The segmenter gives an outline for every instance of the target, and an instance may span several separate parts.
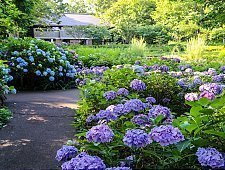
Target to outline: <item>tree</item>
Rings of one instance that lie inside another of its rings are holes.
[[[194,1],[190,0],[183,1],[179,0],[157,0],[156,3],[156,9],[152,14],[152,16],[157,24],[163,25],[170,29],[171,36],[175,39],[179,41],[188,39],[194,35],[196,35],[199,31],[201,29],[198,23],[200,17],[199,6]]]
[[[114,28],[122,37],[125,41],[126,42],[130,42],[133,36],[132,31],[136,26],[141,25],[152,25],[154,22],[150,14],[155,8],[155,4],[153,1],[149,0],[119,0],[116,2],[104,13],[103,18],[106,22],[110,23]]]
[[[20,36],[25,35],[25,34],[33,24],[45,21],[47,19],[52,19],[60,16],[65,8],[66,7],[62,0],[48,0],[50,1],[42,0],[22,0],[24,1],[18,0],[0,0],[0,12],[1,36],[4,37],[11,35],[17,36],[20,35]]]

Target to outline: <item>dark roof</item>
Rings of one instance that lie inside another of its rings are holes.
[[[65,15],[61,17],[58,21],[59,22],[54,22],[49,20],[45,23],[48,25],[53,26],[80,26],[84,25],[82,26],[89,25],[102,25],[99,18],[96,17],[92,15],[84,14],[63,14]]]

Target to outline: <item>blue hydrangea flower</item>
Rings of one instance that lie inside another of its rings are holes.
[[[48,60],[51,64],[52,63],[54,62],[54,58],[48,58]]]
[[[178,128],[174,128],[173,126],[169,125],[160,125],[162,126],[157,127],[159,126],[154,127],[149,134],[149,135],[151,138],[153,140],[160,143],[161,146],[167,146],[171,144],[174,144],[179,143],[179,142],[184,140],[184,137]]]
[[[56,79],[52,76],[50,76],[49,79],[50,81],[54,81]]]
[[[55,74],[54,70],[53,72],[52,70],[50,73],[51,76],[54,76]]]
[[[146,87],[145,83],[140,80],[136,79],[135,79],[130,83],[130,87],[134,90],[139,91],[143,91],[147,88]]]
[[[63,75],[63,73],[61,72],[59,72],[59,76],[62,77]]]
[[[55,157],[57,161],[67,161],[72,158],[76,156],[78,152],[78,149],[73,146],[69,146],[63,145],[62,148],[57,151],[56,157]]]
[[[125,135],[123,139],[124,144],[127,146],[134,148],[141,148],[146,146],[152,142],[152,141],[149,137],[149,136],[144,130],[136,129],[131,129],[133,130],[128,130]]]
[[[34,57],[33,56],[29,56],[29,60],[32,62],[34,62]]]
[[[199,88],[199,90],[200,92],[207,91],[211,93],[215,93],[213,94],[218,95],[222,94],[223,88],[222,90],[222,86],[216,83],[208,83],[201,85]]]
[[[110,168],[106,168],[106,170],[133,170],[129,167],[112,167]]]
[[[23,69],[23,72],[26,73],[28,72],[28,69]]]
[[[48,67],[46,70],[47,73],[50,73],[51,71],[50,67],[49,69]]]
[[[38,76],[40,76],[41,75],[41,71],[39,70],[38,70],[34,73]]]
[[[147,97],[146,100],[146,102],[151,103],[149,104],[153,104],[156,103],[156,99],[153,97]]]
[[[17,92],[17,90],[15,88],[11,90],[12,95],[13,94],[16,94]]]
[[[112,100],[116,98],[116,92],[114,91],[109,91],[105,92],[103,96],[107,99],[105,100],[109,100],[107,101]]]
[[[70,161],[66,162],[61,166],[62,170],[104,170],[106,169],[106,165],[104,163],[102,159],[101,159],[97,156],[91,156],[84,152],[82,152],[74,158],[73,157]]]
[[[113,131],[108,127],[110,126],[103,124],[99,124],[101,125],[94,126],[86,133],[86,137],[89,142],[102,143],[111,142],[114,136],[114,135]]]
[[[43,73],[44,76],[47,76],[48,74],[45,70]]]
[[[216,75],[212,77],[213,82],[219,82],[223,81],[224,77],[224,75],[220,74],[218,75]]]
[[[195,77],[193,81],[193,84],[196,85],[201,85],[202,83],[202,81],[200,77]]]
[[[200,148],[202,147],[198,148],[197,153],[196,151],[196,155],[198,158],[199,163],[203,166],[209,166],[214,169],[215,168],[217,168],[224,167],[225,163],[224,164],[224,159],[221,153],[214,148]]]
[[[118,88],[117,95],[122,96],[128,96],[129,95],[129,91],[125,88],[120,88],[119,90]]]
[[[185,93],[185,97],[184,95],[185,100],[190,101],[195,101],[199,100],[199,97],[198,93],[187,93],[186,95]]]
[[[150,121],[148,116],[144,114],[138,114],[140,115],[135,115],[131,120],[132,122],[138,125],[143,126],[150,125]]]
[[[123,115],[125,113],[124,110],[124,105],[122,104],[119,104],[115,105],[112,112],[116,114],[117,115]]]
[[[87,117],[86,122],[89,123],[97,119],[98,118],[94,115],[91,115]]]
[[[168,72],[169,71],[169,67],[165,65],[163,65],[158,68],[163,72]]]
[[[141,100],[137,99],[130,99],[132,100],[128,100],[124,105],[125,108],[129,108],[129,109],[134,111],[137,112],[144,110],[146,106],[145,107],[145,102],[144,104]]]
[[[165,119],[166,118],[170,118],[171,117],[171,113],[169,108],[161,106],[162,105],[156,105],[152,107],[149,111],[148,116],[151,118],[156,118],[160,115],[163,115]]]
[[[225,66],[221,66],[221,69],[220,67],[221,72],[225,73]]]
[[[106,119],[108,121],[112,120],[116,120],[117,119],[117,115],[115,114],[109,110],[100,110],[99,113],[96,114],[96,116],[99,120],[104,119]]]

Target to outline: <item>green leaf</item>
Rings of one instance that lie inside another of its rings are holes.
[[[198,117],[201,113],[199,112],[202,110],[202,106],[193,106],[190,111],[190,115],[194,117]]]
[[[218,136],[224,138],[225,138],[225,132],[221,132],[212,130],[205,130],[204,133],[213,135]]]
[[[202,106],[207,106],[211,101],[209,99],[205,98],[200,98],[202,99],[199,99],[198,103]]]
[[[184,151],[187,147],[189,147],[191,143],[190,140],[187,140],[180,142],[177,144],[176,145],[176,146],[179,151],[180,152]]]

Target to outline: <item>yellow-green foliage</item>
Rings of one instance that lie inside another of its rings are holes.
[[[146,49],[146,43],[144,39],[145,38],[136,39],[138,38],[132,38],[130,50],[131,54],[134,54],[140,56],[144,56]]]
[[[222,49],[219,54],[219,58],[225,58],[225,49]]]
[[[191,38],[187,43],[186,55],[187,59],[192,60],[198,60],[202,59],[203,55],[203,53],[206,47],[206,43],[205,39],[199,36],[195,38]]]

